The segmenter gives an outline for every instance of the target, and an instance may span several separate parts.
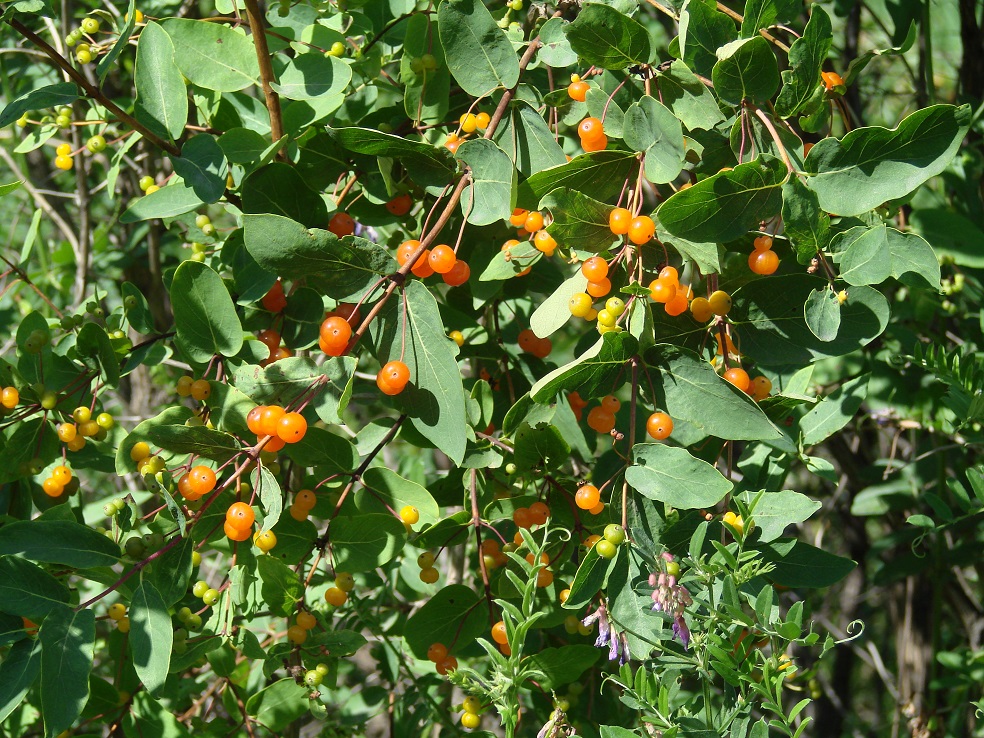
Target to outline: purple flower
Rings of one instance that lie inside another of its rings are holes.
[[[673,628],[674,636],[679,638],[683,644],[685,648],[688,648],[690,637],[690,632],[686,622],[682,615],[677,615],[674,619]]]

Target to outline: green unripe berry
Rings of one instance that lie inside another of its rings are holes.
[[[596,543],[595,548],[596,551],[599,556],[606,559],[610,559],[614,558],[617,552],[617,547],[612,543],[606,539],[602,539]]]
[[[114,498],[111,503],[115,507],[117,512],[122,511],[125,507],[125,501],[121,498]]]
[[[421,74],[424,70],[424,66],[422,58],[417,58],[411,59],[410,66],[411,70],[416,74]]]
[[[220,595],[219,591],[213,588],[211,588],[206,591],[202,597],[203,603],[208,606],[213,606],[218,602]]]
[[[74,326],[74,319],[70,316],[66,316],[61,319],[59,324],[62,329],[67,330],[71,330]]]
[[[192,253],[189,258],[189,260],[195,262],[200,262],[198,263],[204,262],[206,257],[204,253]]]
[[[60,115],[55,118],[55,124],[58,128],[62,129],[66,129],[70,127],[72,123],[72,119],[68,116]]]
[[[104,514],[108,517],[113,517],[118,511],[115,506],[111,503],[107,503],[107,504],[103,506],[103,510]]]
[[[198,598],[202,598],[209,589],[208,583],[203,580],[199,580],[193,585],[192,592],[194,596]]]
[[[323,680],[323,675],[316,670],[308,670],[305,675],[305,684],[309,687],[314,688],[321,684]]]
[[[136,296],[130,295],[124,298],[123,304],[124,308],[128,310],[135,308],[138,304],[138,300]]]
[[[80,50],[76,52],[76,58],[79,64],[85,65],[91,63],[93,58],[91,52],[87,50]]]
[[[146,549],[146,547],[142,539],[138,536],[132,536],[125,541],[124,548],[126,554],[132,558],[138,558],[142,557]]]
[[[508,475],[512,475],[516,473],[518,468],[515,463],[508,463],[504,468],[505,473]]]
[[[40,403],[43,409],[48,410],[54,409],[58,401],[58,394],[49,390],[42,395],[40,399]]]
[[[144,542],[150,549],[156,549],[163,545],[164,539],[162,533],[152,532],[154,533],[149,533],[144,536]]]
[[[179,628],[174,631],[173,637],[175,641],[183,641],[187,639],[189,634],[187,630],[183,628]]]
[[[508,5],[511,9],[515,11],[519,11],[523,9],[523,4],[522,0],[511,0]]]
[[[81,29],[87,34],[93,34],[99,31],[100,25],[99,20],[93,17],[88,17],[83,19],[80,25]]]
[[[209,223],[201,228],[202,231],[205,235],[210,237],[215,235],[216,229],[214,225]]]
[[[184,623],[186,627],[189,631],[195,631],[199,630],[202,626],[202,620],[201,616],[193,612],[187,619]]]
[[[89,138],[86,144],[88,150],[93,153],[99,153],[105,150],[107,146],[107,142],[103,136],[98,134]]]
[[[28,116],[25,112],[16,122],[17,127],[25,128],[28,124]]]
[[[332,45],[330,49],[327,53],[328,56],[336,57],[340,57],[344,56],[346,49],[344,44],[339,41],[335,41]]]
[[[436,70],[439,65],[437,60],[435,56],[431,53],[427,53],[422,55],[421,59],[424,69],[431,70]]]
[[[666,572],[668,576],[675,577],[679,576],[680,571],[680,567],[679,563],[674,561],[666,563]]]
[[[142,191],[146,191],[150,187],[155,184],[154,178],[149,175],[145,175],[139,179],[139,186]]]
[[[195,223],[200,230],[211,223],[209,216],[205,214],[200,214],[196,216]]]
[[[603,534],[605,539],[612,544],[616,546],[620,545],[625,541],[626,535],[624,528],[620,525],[616,524],[609,524],[605,529]]]
[[[315,669],[318,673],[324,676],[328,675],[330,671],[329,666],[323,663],[318,663]]]
[[[26,352],[30,354],[37,354],[48,344],[50,337],[46,330],[36,329],[30,333],[25,341],[24,347]]]
[[[192,612],[189,607],[185,606],[180,608],[176,615],[181,622],[185,624],[192,614]]]
[[[191,246],[193,253],[200,253],[204,254],[208,248],[204,244],[197,242],[193,242]]]

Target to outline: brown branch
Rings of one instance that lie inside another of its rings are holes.
[[[87,96],[97,101],[113,114],[123,123],[139,133],[150,142],[172,155],[179,156],[181,151],[176,145],[161,138],[149,130],[102,93],[96,86],[91,83],[48,43],[13,17],[6,21],[19,33],[40,49],[74,82],[83,89]]]
[[[490,623],[496,623],[496,618],[488,571],[482,549],[482,538],[481,533],[482,521],[478,503],[476,480],[476,471],[473,467],[470,471],[470,480],[469,485],[472,519],[478,551],[479,565],[490,616]]]
[[[274,76],[270,54],[265,34],[262,15],[256,0],[245,0],[246,12],[254,43],[260,71],[261,85],[265,98],[270,120],[272,141],[277,142],[283,137],[283,123],[279,95],[271,86]],[[278,152],[278,157],[285,158],[282,147]]]

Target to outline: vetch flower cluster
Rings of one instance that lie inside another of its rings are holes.
[[[624,632],[618,633],[613,627],[608,617],[607,608],[603,604],[581,621],[584,626],[590,626],[597,622],[599,631],[594,646],[603,647],[607,645],[609,649],[608,660],[613,661],[618,659],[620,665],[626,664],[631,657],[627,637]]]
[[[680,639],[686,649],[689,644],[690,632],[684,617],[685,608],[692,604],[692,598],[688,590],[682,585],[678,583],[679,567],[672,554],[666,553],[661,555],[666,562],[666,571],[649,574],[649,584],[655,588],[652,594],[654,611],[663,612],[673,617],[673,628],[674,636]]]

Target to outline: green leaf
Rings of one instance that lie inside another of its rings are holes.
[[[243,215],[246,248],[261,267],[287,279],[306,278],[308,286],[337,300],[341,300],[358,295],[383,276],[396,271],[396,262],[384,249],[364,239],[350,236],[340,240],[331,232],[319,229],[307,229],[295,220],[275,215]]]
[[[713,67],[712,76],[715,92],[721,100],[736,105],[746,100],[761,104],[769,100],[778,88],[780,80],[777,61],[769,42],[760,35],[753,38],[736,40],[721,47],[717,52],[718,60]]]
[[[523,176],[529,177],[546,169],[567,163],[567,158],[563,149],[539,113],[524,101],[515,101],[508,109],[494,135],[494,140]]]
[[[777,366],[811,363],[817,359],[840,356],[866,345],[882,333],[887,325],[890,313],[888,303],[883,295],[870,287],[856,287],[849,290],[849,299],[841,307],[841,325],[836,340],[825,342],[815,337],[806,324],[802,307],[812,290],[826,288],[826,280],[808,275],[785,275],[752,281],[734,293],[735,306],[728,317],[737,327],[741,338],[742,351],[764,366]]]
[[[309,690],[292,679],[281,679],[250,696],[246,703],[246,712],[262,725],[274,732],[281,732],[291,723],[309,712],[310,707]]]
[[[760,493],[749,491],[742,492],[738,497],[747,505],[754,505],[750,515],[761,542],[768,542],[780,537],[788,525],[802,523],[823,506],[820,502],[811,499],[806,495],[790,490]]]
[[[536,173],[520,186],[517,207],[535,208],[543,197],[559,187],[565,187],[585,194],[600,201],[604,201],[617,197],[621,191],[625,180],[637,170],[638,163],[635,154],[631,152],[614,150],[605,150],[580,155],[565,164]]]
[[[64,82],[35,89],[15,99],[6,106],[0,114],[0,128],[6,127],[21,117],[23,113],[50,108],[69,105],[79,98],[78,88],[74,83]]]
[[[119,384],[120,374],[119,359],[105,330],[100,326],[94,323],[86,323],[79,331],[76,341],[76,350],[85,364],[92,365],[87,359],[95,359],[95,363],[99,370],[99,374],[107,387],[115,388]]]
[[[337,128],[327,128],[329,138],[341,147],[355,153],[367,155],[394,158],[400,160],[406,168],[409,175],[418,183],[425,186],[432,185],[443,186],[450,182],[455,172],[454,156],[444,147],[409,140],[395,135],[383,133],[376,130],[355,127]]]
[[[538,337],[544,338],[552,334],[568,323],[571,318],[569,307],[569,301],[574,294],[585,292],[587,281],[579,269],[567,279],[545,300],[539,305],[530,317],[530,327]]]
[[[459,653],[489,629],[489,615],[480,595],[470,587],[454,583],[432,595],[407,621],[404,630],[404,637],[413,654],[419,659],[426,659],[428,647],[434,643],[443,643],[452,654]]]
[[[400,80],[404,86],[404,110],[413,121],[428,124],[440,123],[446,119],[448,114],[451,76],[445,58],[444,50],[430,14],[415,14],[406,20],[406,33],[403,40],[403,51],[400,57]],[[437,61],[437,69],[425,69],[418,72],[413,70],[413,60],[421,58],[425,53],[431,53]]]
[[[41,710],[44,721],[46,738],[52,738],[72,726],[81,713],[89,697],[89,676],[93,666],[95,631],[95,614],[90,608],[76,612],[66,606],[59,606],[46,616],[39,630],[39,638],[42,647],[41,660]]]
[[[184,597],[187,592],[193,569],[192,556],[196,543],[194,539],[189,536],[169,549],[153,563],[153,580],[166,605],[172,605]]]
[[[870,374],[865,374],[844,383],[829,395],[822,399],[800,419],[800,428],[805,446],[815,445],[823,441],[845,426],[857,413],[867,394]]]
[[[830,247],[835,253],[835,261],[839,264],[841,278],[851,285],[879,284],[891,276],[911,286],[925,286],[940,290],[940,266],[932,247],[921,237],[912,233],[904,233],[884,225],[872,227],[857,226],[839,234],[832,240]]]
[[[246,35],[221,24],[202,20],[171,18],[163,22],[162,27],[170,37],[174,47],[174,58],[184,76],[197,86],[218,92],[231,92],[241,90],[259,82],[259,67],[253,43]]]
[[[539,28],[539,36],[541,45],[537,53],[539,60],[551,67],[562,68],[574,65],[577,61],[577,54],[573,50],[569,41],[566,36],[566,28],[570,23],[562,18],[550,18]]]
[[[178,341],[194,362],[207,363],[216,353],[232,358],[242,349],[243,331],[234,303],[220,276],[205,264],[186,260],[180,264],[175,272],[170,288],[170,292]]]
[[[155,133],[167,139],[176,140],[183,134],[188,118],[188,94],[181,72],[175,58],[175,51],[170,37],[158,23],[150,21],[141,32],[138,40],[134,76],[136,95],[134,110],[135,118]]]
[[[639,443],[632,448],[633,464],[626,469],[625,480],[634,489],[646,497],[680,509],[692,509],[712,507],[733,489],[733,484],[711,465],[694,457],[685,449],[659,444]]]
[[[659,344],[645,356],[648,367],[648,377],[657,394],[656,402],[674,419],[686,421],[706,434],[732,440],[764,440],[778,438],[781,434],[757,404],[720,377],[709,364],[690,351],[667,344]]]
[[[222,462],[231,458],[241,450],[239,442],[230,434],[203,426],[169,425],[162,425],[147,429],[146,436],[154,446],[179,454],[191,454]]]
[[[667,70],[657,71],[656,77],[663,104],[667,106],[688,130],[710,130],[725,119],[713,94],[690,69],[683,60],[674,60]]]
[[[32,619],[36,621],[46,616],[53,610],[62,608],[69,600],[69,590],[59,581],[39,567],[23,559],[3,555],[0,559],[0,611]]]
[[[883,49],[871,49],[862,53],[850,62],[847,72],[844,77],[845,84],[848,86],[852,85],[868,63],[878,56],[887,55],[892,56],[904,54],[913,46],[918,36],[916,23],[912,22],[909,26],[905,38],[900,45]],[[900,35],[896,29],[896,38]]]
[[[463,91],[474,97],[484,96],[498,88],[510,89],[518,83],[520,70],[518,59],[509,40],[481,0],[445,0],[438,9],[438,29],[448,67],[452,75]]]
[[[894,130],[876,126],[853,129],[840,140],[829,137],[818,142],[810,151],[804,163],[808,186],[816,192],[823,210],[843,216],[857,215],[873,209],[889,200],[905,197],[927,180],[943,171],[955,154],[970,125],[971,111],[970,106],[934,105],[910,114]]]
[[[412,426],[457,464],[464,458],[466,443],[465,428],[466,422],[464,390],[457,362],[458,347],[447,338],[436,300],[429,290],[417,279],[406,284],[404,292],[405,301],[390,300],[371,329],[376,354],[381,363],[400,358],[410,369],[410,383],[396,399],[398,407],[409,415]],[[404,322],[406,321],[406,342],[403,346]]]
[[[697,242],[668,233],[663,227],[659,220],[656,216],[654,220],[657,228],[656,237],[661,243],[673,246],[683,258],[695,262],[703,274],[721,273],[720,257],[721,250],[717,243],[711,242],[707,243]]]
[[[273,162],[253,171],[242,183],[243,209],[245,213],[287,217],[310,228],[327,227],[329,218],[327,207],[322,197],[308,186],[304,177],[293,167],[283,162]]]
[[[218,143],[229,162],[240,164],[248,164],[258,161],[270,144],[262,135],[253,130],[245,128],[232,128],[219,136]]]
[[[776,584],[791,588],[822,588],[831,586],[846,577],[856,566],[855,561],[832,554],[801,541],[785,538],[772,542],[761,549],[765,560],[775,564],[775,568],[767,577]]]
[[[606,251],[620,240],[611,231],[609,224],[609,215],[613,207],[598,201],[576,190],[559,187],[543,197],[538,204],[538,210],[549,210],[553,220],[547,228],[548,233],[554,237],[558,244],[568,249],[595,252]],[[583,287],[579,291],[585,291]]]
[[[564,29],[571,46],[585,64],[612,70],[621,70],[633,65],[649,63],[653,58],[654,51],[651,37],[646,28],[637,21],[621,13],[609,5],[598,3],[583,4],[575,20]]]
[[[329,542],[332,548],[335,569],[354,573],[372,570],[387,563],[397,556],[406,543],[406,531],[401,520],[391,514],[368,513],[355,516],[338,516],[329,525]]]
[[[783,118],[789,118],[805,108],[821,82],[821,68],[827,57],[833,41],[830,18],[822,6],[815,4],[811,6],[811,14],[802,36],[794,41],[790,47],[789,54],[790,69],[782,72],[783,85],[776,102],[776,113]]]
[[[537,683],[545,690],[552,690],[564,685],[578,681],[583,673],[597,662],[602,654],[602,650],[594,646],[585,644],[563,646],[558,648],[544,648],[531,655],[524,663],[542,672],[548,678]]]
[[[157,415],[141,422],[133,429],[119,445],[116,452],[116,468],[119,476],[124,476],[129,473],[136,471],[136,466],[130,457],[131,450],[139,441],[148,441],[148,432],[153,427],[164,425],[174,425],[183,423],[193,416],[193,411],[188,406],[173,406],[166,409]]]
[[[618,557],[611,559],[606,559],[599,556],[596,549],[592,547],[581,561],[570,587],[570,593],[567,600],[562,604],[565,609],[581,610],[593,600],[603,586]]]
[[[624,373],[625,364],[634,354],[638,346],[637,340],[632,336],[623,332],[611,332],[605,334],[589,349],[573,361],[540,378],[530,390],[530,396],[538,403],[548,403],[562,390],[569,392],[577,390],[583,398],[599,397],[610,393],[617,376]]]
[[[781,204],[781,188],[787,177],[787,169],[780,159],[767,155],[761,155],[754,161],[739,165],[732,170],[719,173],[673,195],[656,210],[660,223],[669,233],[697,242],[725,242],[734,240],[745,234],[761,221],[778,214]]]
[[[304,588],[297,573],[279,559],[273,556],[261,556],[256,559],[259,574],[262,581],[261,592],[263,600],[274,614],[281,617],[289,617],[295,612],[297,603],[304,598]]]
[[[475,225],[487,225],[510,218],[513,208],[513,184],[515,176],[515,170],[508,156],[491,141],[486,139],[475,139],[462,142],[455,155],[470,169],[471,181],[464,192],[460,201],[463,213],[467,216],[467,221]]]
[[[9,716],[20,704],[38,677],[41,663],[41,642],[35,639],[25,639],[14,644],[0,664],[0,724],[4,723]]]
[[[133,223],[145,220],[164,218],[168,218],[183,214],[201,207],[204,203],[193,189],[180,183],[175,183],[164,187],[150,194],[144,195],[133,201],[120,218],[120,223]]]
[[[283,510],[284,494],[276,477],[265,465],[260,465],[252,472],[251,481],[253,489],[257,492],[263,512],[262,518],[258,525],[258,529],[269,530],[278,523]]]
[[[101,85],[120,55],[130,45],[130,39],[136,23],[135,6],[135,0],[128,0],[126,10],[123,18],[117,20],[118,36],[109,51],[100,58],[97,64],[96,72]]]
[[[302,440],[289,446],[286,450],[291,459],[303,466],[316,466],[333,473],[348,474],[354,470],[358,461],[356,447],[347,439],[321,428],[310,427]]]
[[[137,302],[132,308],[124,307],[126,318],[132,328],[141,333],[147,335],[153,334],[155,330],[147,299],[137,286],[130,282],[122,282],[121,291],[124,301],[132,297]]]
[[[818,251],[825,249],[829,241],[830,217],[820,209],[818,197],[814,191],[810,189],[797,177],[793,177],[783,187],[783,196],[782,215],[784,226],[784,234],[790,241],[801,264],[809,263],[816,255]]]
[[[385,514],[389,511],[387,507],[398,512],[406,505],[416,507],[420,514],[420,526],[425,527],[436,523],[440,517],[440,508],[430,493],[422,486],[401,476],[389,469],[382,467],[371,467],[363,476],[362,481],[364,489],[356,496],[356,504],[360,511]]]
[[[786,21],[795,18],[799,12],[800,6],[796,0],[750,0],[746,3],[743,13],[743,18],[740,32],[742,37],[752,37],[759,34],[760,29],[769,29],[778,21]]]
[[[144,686],[151,695],[156,696],[162,688],[167,677],[173,639],[171,620],[166,603],[161,594],[150,581],[144,580],[139,585],[133,595],[129,612],[131,627],[129,641],[132,648],[134,667]]]
[[[650,96],[645,96],[627,109],[623,125],[623,138],[626,144],[635,151],[645,152],[645,175],[648,180],[657,184],[665,184],[675,179],[683,169],[685,153],[684,138],[680,122],[671,111]]]
[[[556,468],[569,458],[571,449],[558,428],[554,425],[542,424],[532,427],[527,423],[522,423],[514,437],[514,459],[518,472],[522,473],[535,468],[544,470]]]
[[[190,186],[197,196],[205,203],[217,202],[225,192],[228,169],[223,152],[213,136],[204,133],[193,137],[183,144],[180,157],[171,157],[175,172],[184,179],[186,186]]]
[[[112,566],[120,560],[120,548],[116,543],[91,528],[74,521],[40,520],[14,521],[0,528],[0,555],[18,555],[35,562],[55,563],[77,568],[89,568],[103,566]]]
[[[804,305],[804,319],[809,329],[819,340],[827,342],[835,340],[839,330],[841,318],[840,309],[840,302],[835,292],[827,287],[812,290]]]
[[[350,83],[352,76],[351,67],[339,58],[315,53],[303,53],[290,60],[279,76],[279,83],[272,83],[271,87],[281,95],[290,100],[306,100],[333,95],[342,95]]]
[[[679,22],[679,42],[680,56],[692,70],[705,77],[711,77],[713,67],[717,61],[717,50],[736,38],[736,32],[733,21],[717,9],[713,0],[690,0],[681,12]]]
[[[959,266],[978,268],[984,267],[984,231],[972,220],[948,209],[942,208],[915,209],[911,214],[910,225],[913,231],[927,240],[942,259],[949,259]]]

